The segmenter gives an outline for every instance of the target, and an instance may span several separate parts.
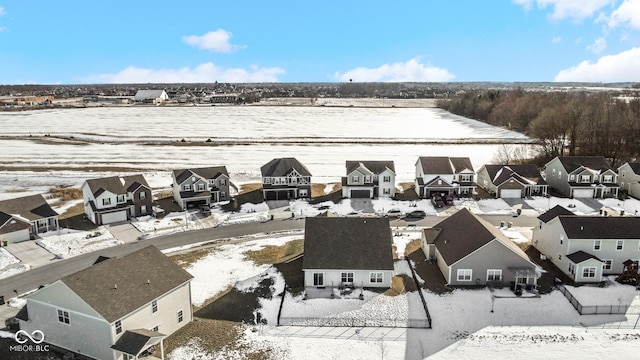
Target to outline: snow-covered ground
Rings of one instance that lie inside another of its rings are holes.
[[[0,271],[5,268],[11,265],[19,263],[20,261],[14,256],[5,249],[4,248],[0,248]]]
[[[3,279],[25,271],[29,270],[31,267],[27,264],[21,264],[19,259],[12,255],[10,252],[3,248],[0,248],[0,279]]]
[[[81,231],[72,229],[62,228],[56,231],[51,231],[46,233],[40,234],[41,238],[35,242],[41,246],[54,255],[59,258],[66,258],[71,257],[105,248],[123,244],[123,242],[116,239],[113,236],[103,225],[92,231]]]

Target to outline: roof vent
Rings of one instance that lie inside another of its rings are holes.
[[[150,280],[148,278],[146,283],[149,284],[150,284]]]
[[[582,227],[581,225],[580,230],[583,231],[584,229],[583,225]]]
[[[117,284],[114,284],[114,289],[117,289]]]

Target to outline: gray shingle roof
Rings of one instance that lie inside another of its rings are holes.
[[[576,264],[582,263],[582,262],[590,259],[594,259],[598,261],[602,261],[597,257],[581,250],[568,255],[567,254],[567,258]]]
[[[134,96],[134,100],[151,100],[156,99],[161,97],[164,90],[138,90]]]
[[[424,174],[456,174],[466,169],[474,171],[470,159],[467,157],[419,157],[418,161],[421,165]]]
[[[568,237],[572,239],[640,239],[640,217],[612,217],[590,216],[560,216],[559,219]]]
[[[606,159],[602,156],[558,156],[559,160],[567,171],[571,172],[582,166],[595,170],[610,170],[612,169],[610,165]]]
[[[55,211],[54,211],[44,198],[39,194],[0,201],[0,210],[8,214],[17,214],[30,221],[33,221],[60,215]]]
[[[285,176],[290,173],[293,168],[302,176],[312,176],[308,169],[301,163],[295,158],[277,158],[270,161],[266,164],[261,167],[261,171],[262,177],[280,177]]]
[[[485,168],[494,185],[498,185],[501,184],[513,176],[516,179],[522,183],[527,184],[532,183],[538,185],[548,185],[542,177],[541,173],[535,165],[531,164],[524,164],[522,165],[485,165]]]
[[[562,215],[565,216],[571,216],[575,215],[570,211],[563,207],[559,205],[557,205],[552,208],[546,212],[538,216],[538,219],[546,223],[555,218]]]
[[[630,168],[634,171],[635,174],[640,174],[640,162],[629,162],[628,164]]]
[[[118,340],[111,348],[134,356],[138,355],[152,338],[157,337],[164,338],[165,335],[155,331],[143,329],[134,329],[125,331]]]
[[[123,177],[115,176],[92,179],[86,181],[95,198],[96,197],[106,190],[114,194],[124,194],[133,191],[142,185],[150,189],[149,185],[143,175],[139,174],[134,175],[122,176]]]
[[[369,170],[375,174],[379,174],[387,169],[391,170],[395,175],[395,169],[393,161],[346,161],[346,171],[348,175],[350,173],[361,165],[361,164]]]
[[[153,246],[149,246],[120,258],[110,258],[93,265],[86,269],[64,277],[60,280],[65,284],[96,311],[109,322],[113,322],[149,303],[166,293],[192,279],[191,275]]]
[[[176,180],[178,184],[180,184],[190,177],[194,173],[208,180],[216,178],[222,174],[229,176],[227,171],[226,166],[216,166],[214,167],[206,167],[198,168],[182,169],[174,170],[173,173]]]
[[[363,270],[393,270],[392,236],[388,218],[359,218],[337,217],[314,217],[305,219],[305,228],[303,269],[340,269]]]

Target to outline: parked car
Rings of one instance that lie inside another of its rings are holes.
[[[420,210],[414,210],[414,211],[407,213],[406,216],[408,218],[423,218],[427,215],[426,214],[424,211]]]
[[[211,215],[211,210],[209,205],[203,205],[200,209],[203,216],[207,216]]]
[[[439,208],[445,207],[444,206],[444,202],[441,196],[439,195],[435,195],[431,197],[431,201],[434,207]]]
[[[449,206],[455,205],[454,204],[453,197],[449,195],[445,197],[445,204]]]
[[[398,218],[402,216],[402,211],[399,209],[392,209],[388,211],[386,215],[389,217],[398,217]]]

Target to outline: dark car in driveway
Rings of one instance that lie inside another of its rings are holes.
[[[450,206],[454,205],[454,201],[452,196],[448,195],[446,196],[444,201],[446,205]]]
[[[427,215],[426,214],[423,210],[415,210],[406,214],[406,217],[409,218],[423,218]]]
[[[444,202],[441,196],[439,195],[435,195],[431,197],[431,201],[434,207],[436,208],[440,208],[444,207]]]

